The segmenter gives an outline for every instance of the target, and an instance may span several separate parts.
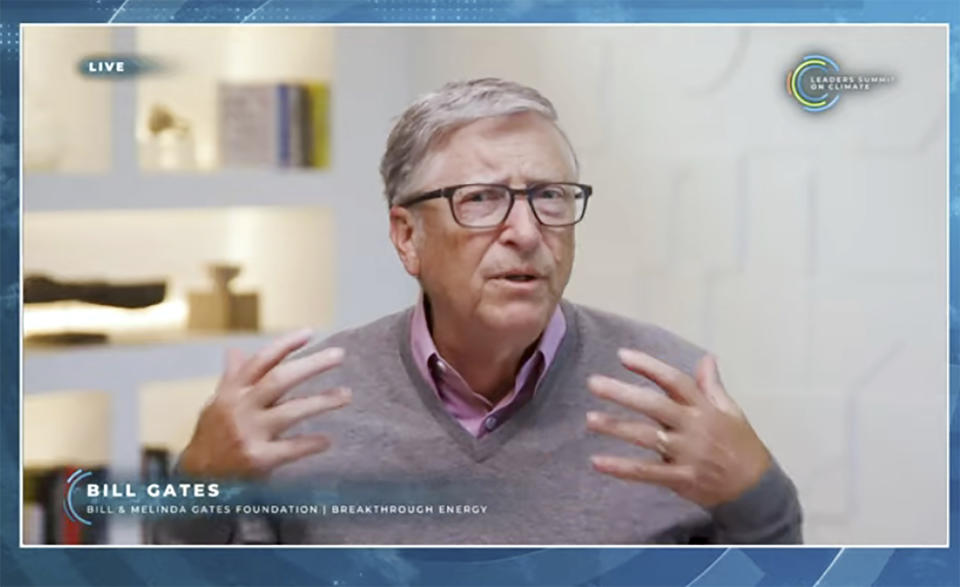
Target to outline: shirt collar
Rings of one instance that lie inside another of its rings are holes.
[[[436,348],[430,332],[426,317],[425,298],[422,292],[412,314],[411,325],[411,348],[414,360],[424,379],[436,389],[436,385],[430,373],[429,363],[432,356],[441,358]],[[543,374],[549,368],[561,342],[566,329],[566,321],[558,303],[539,340],[537,348],[528,361],[541,353],[544,363]]]

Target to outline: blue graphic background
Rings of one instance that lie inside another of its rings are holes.
[[[947,549],[750,549],[262,549],[19,549],[19,394],[18,319],[19,204],[18,199],[19,23],[36,22],[465,22],[950,22],[950,101],[953,112],[960,112],[960,3],[953,1],[888,2],[884,1],[729,0],[630,1],[580,0],[572,2],[520,0],[332,0],[308,3],[301,0],[170,0],[16,0],[0,2],[0,315],[0,496],[0,581],[3,585],[90,584],[102,585],[157,584],[433,584],[748,585],[960,585],[957,533],[958,476],[956,458],[950,461],[950,534],[952,547]],[[951,255],[950,280],[950,447],[953,454],[958,447],[957,394],[960,363],[960,318],[957,314],[960,240],[956,229],[960,210],[960,116],[953,115],[950,125]]]

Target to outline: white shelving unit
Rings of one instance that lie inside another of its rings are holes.
[[[336,309],[331,331],[360,324],[409,305],[416,298],[417,284],[403,272],[387,237],[387,216],[377,166],[392,120],[413,97],[407,73],[408,38],[370,28],[336,29],[333,73],[331,82],[332,166],[325,170],[230,170],[188,173],[140,172],[136,144],[137,81],[113,81],[111,118],[112,172],[95,175],[24,172],[23,197],[25,220],[33,213],[102,210],[321,205],[330,209],[336,221]],[[146,382],[210,376],[219,373],[225,348],[232,346],[251,351],[264,346],[277,333],[260,333],[184,338],[180,340],[57,349],[24,349],[23,393],[32,394],[68,389],[94,389],[111,393],[112,402],[110,470],[121,477],[140,470],[140,450],[138,390]],[[128,54],[137,52],[135,27],[112,27],[114,51]],[[110,543],[139,543],[138,525],[118,521],[110,526]]]
[[[115,173],[107,176],[93,175],[43,173],[24,175],[24,193],[30,196],[24,200],[24,212],[109,209],[178,208],[192,208],[218,206],[317,205],[336,207],[355,189],[341,176],[332,172],[293,170],[228,170],[214,173]],[[265,186],[269,186],[269,200],[265,201]],[[76,198],[64,198],[62,194],[78,194]]]

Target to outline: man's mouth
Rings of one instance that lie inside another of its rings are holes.
[[[516,283],[522,283],[534,281],[542,278],[542,275],[534,271],[520,270],[514,270],[496,276],[497,279],[501,279]]]

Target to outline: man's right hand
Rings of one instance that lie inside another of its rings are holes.
[[[288,390],[312,376],[338,366],[345,356],[342,348],[329,348],[298,359],[283,362],[284,358],[307,343],[310,338],[310,331],[301,331],[278,339],[251,357],[235,349],[227,351],[226,368],[214,394],[202,410],[191,440],[180,458],[179,472],[192,476],[222,478],[254,478],[264,476],[277,466],[327,449],[331,441],[324,435],[301,435],[279,438],[282,432],[305,418],[345,406],[351,401],[351,391],[346,388],[335,388],[308,396],[279,401]]]

